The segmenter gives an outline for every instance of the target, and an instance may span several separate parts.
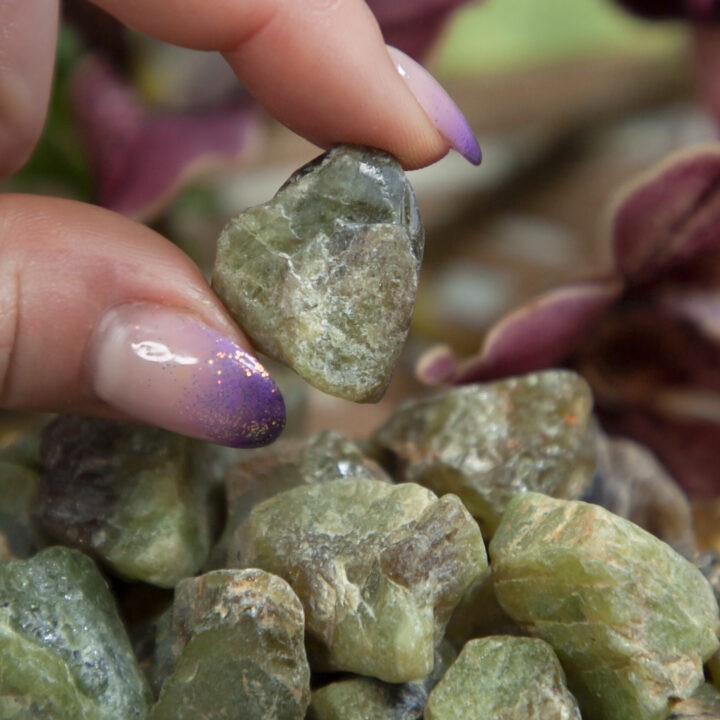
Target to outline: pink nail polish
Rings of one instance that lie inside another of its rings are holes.
[[[435,78],[413,59],[398,49],[388,46],[388,51],[400,75],[406,83],[420,105],[438,130],[452,146],[457,151],[472,164],[479,165],[482,159],[481,149],[464,115]]]
[[[90,355],[93,387],[98,396],[114,407],[141,420],[187,435],[234,447],[256,447],[270,443],[278,436],[285,424],[285,406],[276,384],[261,364],[237,345],[193,316],[165,307],[142,303],[132,303],[114,308],[105,315],[93,336]]]

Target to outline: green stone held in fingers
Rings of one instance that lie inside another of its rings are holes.
[[[303,378],[324,392],[358,402],[375,402],[382,397],[405,340],[411,320],[424,244],[424,235],[414,193],[399,163],[384,151],[354,146],[338,146],[297,171],[268,203],[246,210],[228,224],[219,239],[212,284],[227,308],[260,351],[292,367]]]

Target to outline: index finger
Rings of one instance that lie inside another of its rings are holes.
[[[389,54],[374,16],[362,0],[145,0],[93,0],[130,27],[177,45],[223,52],[239,79],[261,104],[287,126],[322,147],[344,142],[369,145],[390,151],[408,168],[424,166],[444,156],[452,146],[474,162],[479,162],[479,148],[463,116],[444,91],[424,70],[407,57]]]

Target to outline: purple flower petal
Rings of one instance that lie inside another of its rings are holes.
[[[720,346],[720,287],[715,289],[674,288],[661,291],[658,295],[657,302],[661,311],[681,322],[688,322],[709,341],[716,343]]]
[[[217,164],[224,164],[247,150],[259,128],[259,117],[254,109],[245,103],[236,106],[216,109],[194,114],[168,113],[151,113],[144,108],[135,94],[110,69],[97,59],[89,59],[78,68],[73,83],[73,104],[88,152],[96,174],[98,202],[106,207],[138,219],[145,219],[157,211],[192,177]]]
[[[651,170],[621,192],[616,205],[612,226],[615,261],[618,271],[633,285],[643,285],[669,272],[676,273],[696,262],[701,269],[706,253],[720,249],[720,143],[676,154]]]
[[[446,345],[439,345],[432,348],[421,356],[416,366],[415,371],[416,378],[421,382],[427,385],[439,385],[449,383],[457,373],[459,368],[459,362],[457,357],[451,348]]]
[[[616,300],[621,292],[621,283],[614,278],[599,278],[555,289],[537,298],[529,304],[509,314],[491,329],[479,354],[462,365],[455,374],[453,382],[462,383],[486,380],[560,365]]]

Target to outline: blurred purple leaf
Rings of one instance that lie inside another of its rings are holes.
[[[237,160],[251,149],[260,129],[259,115],[252,105],[242,99],[233,105],[194,112],[154,112],[143,105],[133,90],[113,71],[98,58],[88,58],[77,68],[72,84],[73,103],[80,128],[97,179],[97,200],[101,205],[137,219],[145,219],[163,206],[178,189],[192,177],[218,165],[227,165],[230,159]]]
[[[425,382],[460,383],[483,381],[561,365],[582,373],[593,387],[598,415],[608,431],[625,434],[649,446],[691,495],[720,495],[720,369],[720,143],[676,154],[623,189],[615,203],[610,238],[615,256],[615,276],[579,282],[552,290],[505,316],[491,329],[479,354],[461,363],[448,349],[433,351],[420,361],[418,377]]]
[[[720,146],[714,145],[684,152],[672,157],[640,178],[621,193],[616,206],[613,222],[613,248],[617,270],[632,285],[655,281],[661,274],[686,269],[691,262],[703,262],[707,253],[717,255],[720,243]]]

